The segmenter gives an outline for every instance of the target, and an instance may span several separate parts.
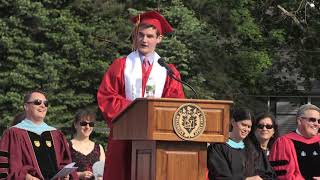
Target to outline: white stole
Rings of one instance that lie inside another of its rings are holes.
[[[125,87],[126,99],[131,100],[142,97],[142,66],[138,51],[133,51],[135,52],[130,53],[126,58],[124,74],[125,78]],[[155,82],[155,97],[157,98],[161,98],[164,86],[166,80],[167,72],[165,68],[161,66],[158,62],[158,59],[161,57],[156,53],[155,52],[155,57],[150,74],[148,78],[148,82],[150,78]]]

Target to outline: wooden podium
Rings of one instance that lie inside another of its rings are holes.
[[[132,153],[131,180],[205,180],[207,157],[207,142],[224,142],[228,139],[229,125],[229,116],[231,101],[209,100],[183,99],[155,98],[139,98],[134,101],[115,118],[113,125],[113,135],[114,139],[123,140],[132,140]],[[176,111],[180,106],[187,103],[196,104],[204,113],[206,120],[206,125],[203,133],[194,139],[190,140],[185,140],[179,137],[174,130],[173,123],[173,118]]]

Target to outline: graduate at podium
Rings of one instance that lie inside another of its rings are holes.
[[[108,142],[105,168],[104,175],[105,180],[131,180],[131,142],[127,141],[113,140],[113,129],[112,122],[115,116],[136,98],[145,97],[185,98],[182,85],[167,74],[167,70],[158,63],[160,56],[155,52],[156,47],[161,41],[164,35],[173,31],[173,29],[166,19],[158,11],[149,11],[134,17],[131,20],[135,25],[133,33],[133,46],[135,50],[127,56],[114,60],[104,75],[97,94],[98,104],[105,118],[107,123],[111,130]],[[167,65],[172,69],[173,75],[180,80],[180,74],[173,64]]]

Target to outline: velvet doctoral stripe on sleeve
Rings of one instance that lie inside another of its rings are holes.
[[[0,179],[6,178],[8,175],[9,161],[8,163],[9,158],[9,154],[7,150],[1,148],[0,153]]]
[[[294,145],[290,138],[288,138],[286,134],[275,141],[277,142],[274,143],[269,156],[269,160],[270,160],[274,170],[276,172],[278,180],[302,180],[304,179],[301,174],[299,167]]]
[[[0,150],[4,156],[0,157],[1,163],[8,163],[9,166],[7,167],[0,168],[0,173],[2,178],[5,179],[24,180],[27,173],[31,175],[40,179],[44,179],[40,169],[33,147],[32,143],[27,131],[19,128],[12,127],[5,131],[0,142]],[[56,160],[59,170],[65,165],[71,163],[71,156],[65,139],[62,133],[56,130],[51,133],[55,149]],[[75,172],[71,175],[71,179],[78,179],[78,178]]]
[[[278,179],[311,179],[314,177],[319,177],[320,175],[319,169],[320,155],[320,136],[314,136],[311,138],[306,138],[296,133],[297,132],[293,132],[283,136],[278,139],[272,149],[271,153],[269,157],[272,162],[273,167],[277,173]]]
[[[6,130],[3,135],[0,142],[0,150],[5,156],[1,156],[1,161],[5,167],[1,168],[0,171],[2,178],[7,179],[24,180],[27,173],[39,178],[42,178],[41,173],[39,168],[26,131],[13,127]],[[7,162],[9,166],[5,166]]]

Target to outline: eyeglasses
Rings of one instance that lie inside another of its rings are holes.
[[[315,123],[317,121],[319,125],[320,123],[320,119],[318,119],[311,117],[299,117],[301,118],[309,121],[310,122]]]
[[[35,99],[35,100],[27,102],[26,103],[30,104],[31,103],[38,106],[42,104],[43,103],[45,107],[49,107],[47,106],[49,105],[47,100],[45,100]]]
[[[264,124],[259,124],[258,123],[257,128],[261,129],[265,129],[263,128],[266,127],[266,129],[272,129],[273,127],[274,126],[270,124],[262,125]]]
[[[87,126],[89,124],[90,127],[94,127],[94,124],[96,123],[92,122],[80,121],[80,125],[83,126]]]

